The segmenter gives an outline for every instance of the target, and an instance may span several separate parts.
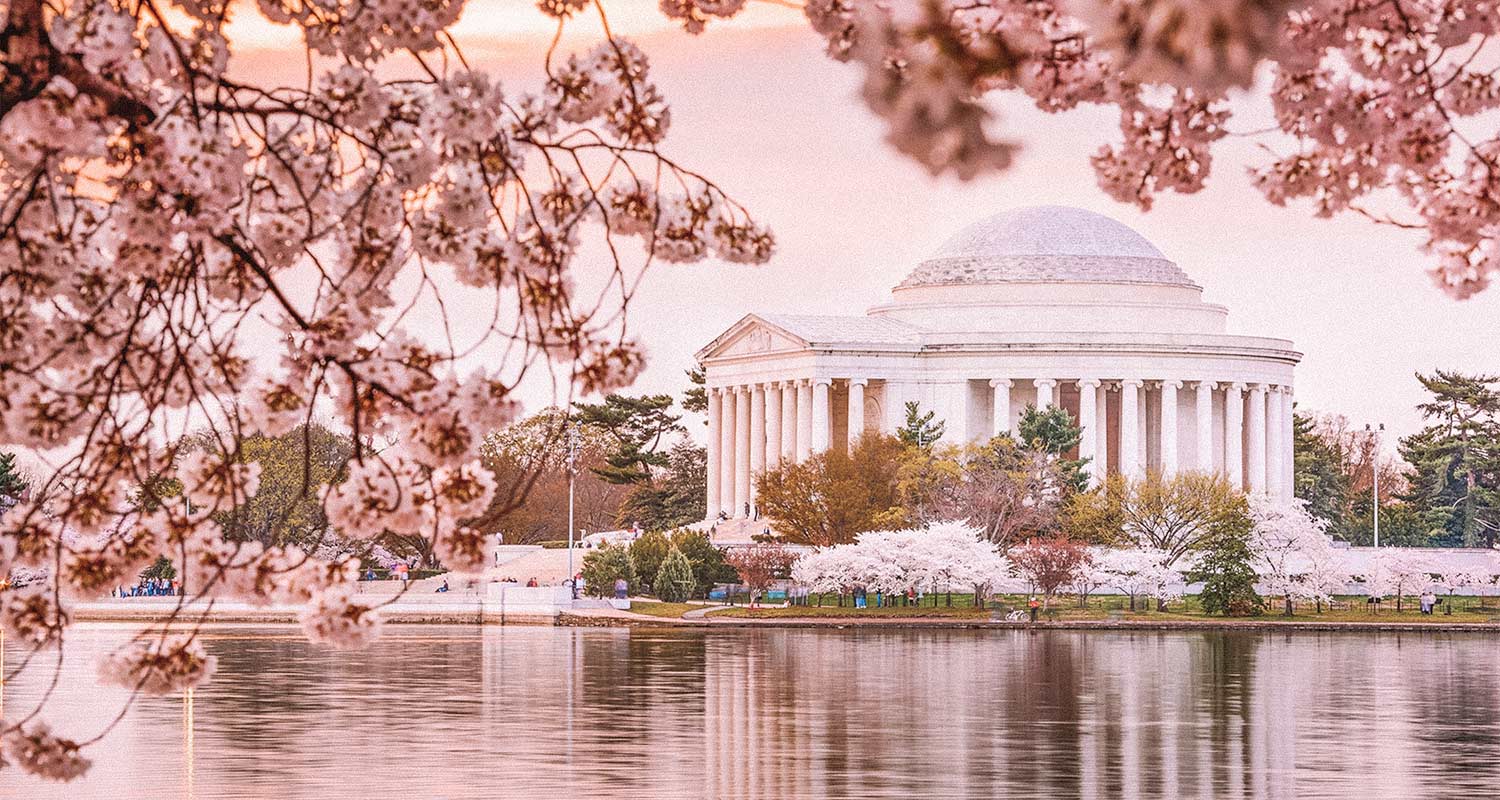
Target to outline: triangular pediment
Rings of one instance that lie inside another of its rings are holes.
[[[755,315],[748,315],[697,353],[698,360],[714,358],[787,352],[807,349],[809,343],[788,331]]]

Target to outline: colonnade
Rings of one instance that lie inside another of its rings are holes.
[[[747,517],[755,503],[755,476],[786,463],[801,462],[831,446],[832,424],[830,405],[832,379],[815,380],[790,380],[711,389],[707,390],[709,435],[707,475],[707,504],[709,517],[716,517],[720,511],[732,517]],[[850,431],[862,430],[864,413],[863,380],[850,381]]]
[[[1151,469],[1170,476],[1184,470],[1216,471],[1243,490],[1290,498],[1292,492],[1293,399],[1290,385],[1206,380],[1123,378],[1110,379],[1041,377],[1028,379],[996,378],[988,380],[989,431],[969,433],[972,440],[1012,432],[1019,410],[1012,398],[1023,382],[1032,386],[1037,407],[1060,404],[1063,385],[1077,387],[1077,420],[1084,431],[1077,457],[1089,459],[1090,479],[1097,484],[1112,470],[1137,479]],[[707,515],[748,516],[755,506],[755,476],[789,462],[799,462],[832,446],[833,418],[830,402],[834,380],[848,385],[846,438],[851,445],[866,429],[865,400],[869,379],[856,377],[785,380],[708,389],[709,425]],[[965,402],[974,402],[969,379],[952,383],[963,389]]]

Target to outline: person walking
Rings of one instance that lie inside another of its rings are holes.
[[[1036,597],[1033,594],[1028,601],[1028,605],[1030,620],[1033,624],[1037,621],[1040,607],[1040,603]]]
[[[615,595],[616,599],[624,600],[627,596],[628,588],[628,582],[622,577],[616,579],[614,585]]]

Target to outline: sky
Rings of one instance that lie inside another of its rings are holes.
[[[888,298],[889,289],[948,236],[971,222],[1014,207],[1039,204],[1075,205],[1114,217],[1142,233],[1204,288],[1204,299],[1230,308],[1230,332],[1289,338],[1304,355],[1295,380],[1299,408],[1344,414],[1356,424],[1383,423],[1395,434],[1411,433],[1422,425],[1414,406],[1424,396],[1413,374],[1439,369],[1500,373],[1500,289],[1463,302],[1444,297],[1427,278],[1419,236],[1350,216],[1321,221],[1305,206],[1274,208],[1251,185],[1246,168],[1267,158],[1254,141],[1238,137],[1219,143],[1207,188],[1194,196],[1163,195],[1148,214],[1112,201],[1097,188],[1087,156],[1117,135],[1114,112],[1097,106],[1059,115],[1042,114],[1017,97],[998,100],[1002,130],[1025,148],[1011,169],[967,182],[933,177],[883,144],[881,124],[859,101],[856,68],[830,60],[798,11],[755,3],[745,16],[695,37],[676,30],[655,11],[655,2],[608,3],[612,29],[636,39],[652,58],[652,74],[672,106],[671,128],[662,151],[711,177],[775,231],[779,245],[771,263],[756,267],[710,263],[652,266],[629,311],[631,325],[647,348],[651,363],[632,391],[681,393],[694,352],[748,312],[855,314]],[[529,3],[512,0],[470,1],[456,31],[469,60],[514,85],[535,85],[551,26]],[[246,38],[261,43],[249,62],[282,58],[294,42],[280,29],[242,17]],[[1269,103],[1262,91],[1236,98],[1233,130],[1253,130],[1269,123]],[[549,391],[533,385],[524,399],[533,407],[550,402]],[[575,49],[586,49],[598,29],[590,24]]]

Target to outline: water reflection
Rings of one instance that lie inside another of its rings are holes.
[[[365,796],[395,792],[417,796],[599,795],[780,798],[839,796],[1244,797],[1345,796],[1377,789],[1382,796],[1487,796],[1500,774],[1500,678],[1492,668],[1492,640],[1473,634],[1279,634],[794,630],[751,631],[392,628],[376,649],[350,654],[311,647],[290,628],[214,628],[207,644],[220,660],[217,679],[194,696],[141,700],[94,756],[97,766],[84,783],[58,787],[4,773],[0,797],[165,796]],[[123,694],[93,687],[93,660],[128,635],[123,627],[81,627],[70,644],[63,685],[49,716],[63,733],[86,738],[107,723]],[[29,674],[6,685],[5,714],[23,715],[42,689],[39,675]]]

